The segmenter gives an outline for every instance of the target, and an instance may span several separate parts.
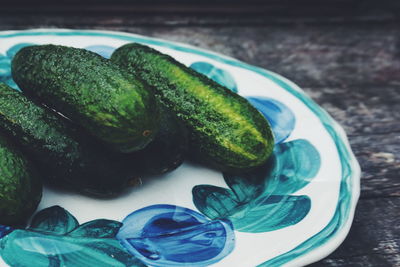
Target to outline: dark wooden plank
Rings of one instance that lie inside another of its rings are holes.
[[[229,25],[264,25],[268,23],[282,24],[305,23],[317,24],[344,22],[371,22],[375,23],[398,22],[400,18],[400,2],[395,0],[331,0],[327,1],[311,0],[294,1],[290,0],[249,0],[245,1],[235,0],[209,0],[199,1],[177,0],[170,1],[160,0],[66,0],[62,1],[44,0],[14,0],[12,1],[4,1],[0,10],[0,25],[16,28],[21,27],[37,27],[46,24],[61,26],[92,26],[100,25],[104,27],[110,26],[139,25],[143,26],[152,25],[206,25],[210,26]]]
[[[362,191],[361,198],[372,198],[394,196],[400,196],[400,180],[399,176],[400,170],[400,86],[383,86],[378,88],[365,86],[367,87],[355,87],[350,90],[343,88],[306,88],[306,92],[310,95],[338,121],[344,128],[349,136],[349,140],[363,172],[361,185]]]
[[[350,142],[362,169],[361,190],[362,188],[361,198],[372,199],[382,197],[400,197],[400,180],[399,176],[400,172],[400,133],[395,134],[375,135],[367,135],[354,137],[350,137]],[[397,216],[400,219],[400,211],[399,209]],[[396,216],[396,214],[392,214],[392,216]]]
[[[352,136],[387,134],[396,133],[400,132],[400,124],[399,126],[400,116],[400,85],[386,86],[362,86],[358,85],[344,88],[335,87],[331,88],[305,88],[305,91],[310,95],[324,108],[343,125],[348,135]],[[396,82],[395,79],[390,82]]]
[[[293,80],[303,87],[327,87],[331,86],[340,87],[351,91],[355,85],[374,87],[378,89],[386,84],[398,85],[400,74],[400,54],[398,50],[400,39],[400,29],[397,24],[385,25],[383,31],[381,26],[367,25],[355,26],[343,24],[337,25],[324,25],[314,26],[294,25],[290,27],[268,26],[258,28],[250,27],[229,27],[220,29],[206,28],[168,30],[168,35],[162,30],[150,30],[152,35],[158,35],[212,49],[238,58],[246,62],[264,67],[277,72]],[[175,35],[174,32],[181,33]]]
[[[24,11],[11,12],[2,8],[0,11],[0,25],[1,29],[16,29],[46,27],[95,28],[108,28],[110,27],[127,30],[131,27],[141,27],[158,26],[175,27],[179,26],[190,27],[203,26],[208,27],[237,26],[241,27],[245,26],[262,27],[269,25],[277,25],[292,26],[297,24],[302,25],[330,25],[340,23],[365,25],[365,23],[382,25],[383,24],[399,22],[400,20],[398,16],[391,13],[383,13],[382,15],[370,14],[363,15],[333,16],[315,17],[311,16],[276,16],[272,14],[263,14],[251,13],[240,15],[234,13],[230,14],[223,13],[219,14],[187,14],[177,15],[173,12],[170,14],[148,14],[129,12],[122,14],[113,14],[112,12],[101,14],[92,14],[88,11],[77,14],[73,12],[65,14],[54,12],[50,12],[43,14],[39,12]],[[395,14],[400,14],[400,10]]]
[[[381,267],[400,266],[400,255],[399,251],[400,245],[400,225],[398,220],[400,212],[400,197],[392,198],[364,199],[359,201],[356,212],[356,216],[349,234],[343,244],[332,254],[327,258],[317,263],[310,265],[310,267],[335,267],[339,266],[372,267]]]
[[[4,13],[41,13],[52,14],[56,13],[61,14],[73,13],[92,14],[142,14],[192,14],[200,14],[204,15],[215,14],[234,14],[242,16],[246,14],[261,14],[274,17],[292,18],[295,17],[316,17],[320,18],[333,17],[363,17],[370,16],[379,17],[386,16],[397,17],[396,10],[400,10],[400,5],[398,1],[388,0],[382,0],[378,2],[373,0],[332,0],[328,1],[308,0],[297,1],[285,0],[271,0],[267,1],[257,0],[248,0],[245,2],[237,0],[217,0],[193,1],[177,0],[169,1],[155,0],[151,1],[137,0],[102,0],[98,1],[90,0],[73,0],[65,1],[37,0],[33,1],[21,0],[3,2],[3,9],[8,11]]]

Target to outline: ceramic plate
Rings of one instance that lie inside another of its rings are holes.
[[[112,200],[100,200],[73,193],[45,188],[43,199],[30,227],[25,229],[15,229],[5,226],[0,226],[0,266],[137,266],[301,266],[322,259],[338,247],[349,231],[359,194],[360,170],[343,130],[324,110],[315,103],[297,86],[279,75],[219,54],[179,43],[119,32],[41,29],[25,31],[9,31],[0,33],[0,80],[18,89],[10,75],[10,60],[21,47],[33,44],[58,44],[88,49],[108,58],[117,47],[130,42],[143,43],[172,56],[184,64],[204,74],[246,98],[267,117],[273,129],[276,141],[274,152],[267,164],[258,170],[244,176],[229,175],[200,166],[186,163],[171,173],[161,176],[144,178],[141,185]]]

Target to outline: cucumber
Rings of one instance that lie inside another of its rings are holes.
[[[140,168],[140,173],[143,175],[160,175],[174,170],[182,164],[186,156],[186,152],[188,147],[188,137],[186,128],[182,124],[169,110],[162,109],[162,113],[159,131],[154,140],[144,149],[135,153],[136,162]]]
[[[203,75],[185,66],[169,56],[161,53],[154,49],[137,43],[125,45],[119,48],[112,54],[111,61],[126,69],[133,77],[139,76],[149,85],[160,102],[166,107],[175,113],[188,129],[190,136],[190,146],[193,153],[198,159],[224,171],[237,172],[259,166],[266,162],[272,152],[274,143],[272,131],[264,116],[245,99]]]
[[[31,215],[32,215],[41,199],[42,193],[42,184],[37,172],[32,165],[18,149],[14,145],[11,141],[4,136],[0,134],[0,224],[7,225],[23,225]]]
[[[82,133],[77,125],[47,108],[36,104],[21,93],[4,84],[0,84],[0,131],[9,136],[36,165],[38,169],[45,179],[53,185],[64,186],[92,195],[104,197],[115,195],[121,191],[137,178],[138,174],[132,155],[113,151],[87,134]]]
[[[157,131],[159,122],[159,112],[157,104],[153,96],[141,81],[131,75],[128,75],[106,59],[95,53],[86,50],[69,47],[52,45],[23,47],[14,57],[12,63],[12,75],[15,81],[24,93],[35,99],[60,112],[83,127],[91,134],[106,143],[111,147],[122,152],[130,152],[142,149],[153,139]]]

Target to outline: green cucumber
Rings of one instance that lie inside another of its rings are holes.
[[[143,175],[158,175],[166,173],[176,169],[182,164],[185,158],[188,145],[188,137],[186,128],[182,124],[170,111],[163,109],[160,124],[160,128],[158,133],[152,142],[144,149],[135,153],[135,161],[140,168],[140,173]]]
[[[159,112],[157,104],[152,94],[147,90],[142,82],[131,75],[128,75],[106,59],[95,53],[82,49],[52,45],[23,47],[14,57],[12,63],[12,77],[24,93],[35,99],[60,112],[83,127],[91,134],[106,143],[111,147],[122,152],[130,152],[142,149],[153,139],[157,131],[159,122]]]
[[[0,131],[9,136],[36,165],[39,171],[48,182],[55,185],[63,185],[88,194],[105,197],[117,194],[129,185],[132,181],[136,179],[138,174],[132,155],[113,151],[87,134],[82,133],[76,125],[46,107],[36,104],[21,93],[4,84],[0,84]]]
[[[160,102],[166,107],[175,113],[188,129],[190,136],[190,146],[195,156],[201,160],[224,171],[241,171],[261,165],[266,162],[272,152],[274,143],[272,132],[268,123],[262,114],[257,110],[245,99],[203,75],[185,66],[169,56],[161,53],[154,49],[137,43],[123,45],[112,54],[111,61],[126,69],[133,77],[139,76],[149,85]]]
[[[37,172],[32,165],[18,149],[14,145],[11,141],[4,136],[0,134],[0,224],[7,225],[19,225],[24,224],[31,215],[32,215],[40,201],[42,194],[42,184]]]

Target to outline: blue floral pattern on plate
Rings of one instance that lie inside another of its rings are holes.
[[[300,222],[309,212],[311,205],[311,200],[306,196],[297,196],[291,195],[305,186],[314,178],[318,171],[320,162],[319,154],[308,141],[300,139],[280,144],[275,147],[273,154],[265,165],[243,174],[237,175],[225,173],[224,178],[230,189],[222,188],[210,185],[199,185],[193,188],[193,200],[197,208],[210,219],[222,218],[231,220],[236,231],[252,233],[274,231]]]
[[[266,117],[270,124],[275,138],[275,143],[278,144],[282,142],[287,138],[293,130],[295,126],[295,116],[293,112],[285,105],[281,102],[271,98],[261,97],[247,97],[247,100],[255,107]]]
[[[186,266],[190,263],[191,266],[206,266],[219,261],[230,253],[233,249],[235,241],[232,224],[227,220],[209,220],[204,215],[189,209],[172,205],[152,205],[136,211],[132,213],[123,220],[123,226],[119,232],[117,237],[128,251],[147,264],[151,266]]]
[[[43,210],[36,214],[33,218],[30,227],[26,229],[8,229],[0,241],[0,254],[4,261],[11,266],[15,266],[26,267],[34,265],[36,267],[61,266],[117,266],[144,267],[145,265],[127,252],[115,237],[122,224],[119,222],[101,219],[88,222],[80,225],[74,216],[64,209],[58,206],[54,206]]]
[[[114,51],[115,49],[114,47],[103,45],[91,45],[93,46],[89,46],[85,47],[85,49],[96,53],[104,57],[105,58],[109,59]]]
[[[228,88],[232,91],[236,93],[238,92],[237,86],[235,81],[232,75],[227,71],[220,68],[218,68],[211,64],[206,62],[195,62],[190,65],[190,67],[198,72],[203,74],[205,75],[216,82]]]

